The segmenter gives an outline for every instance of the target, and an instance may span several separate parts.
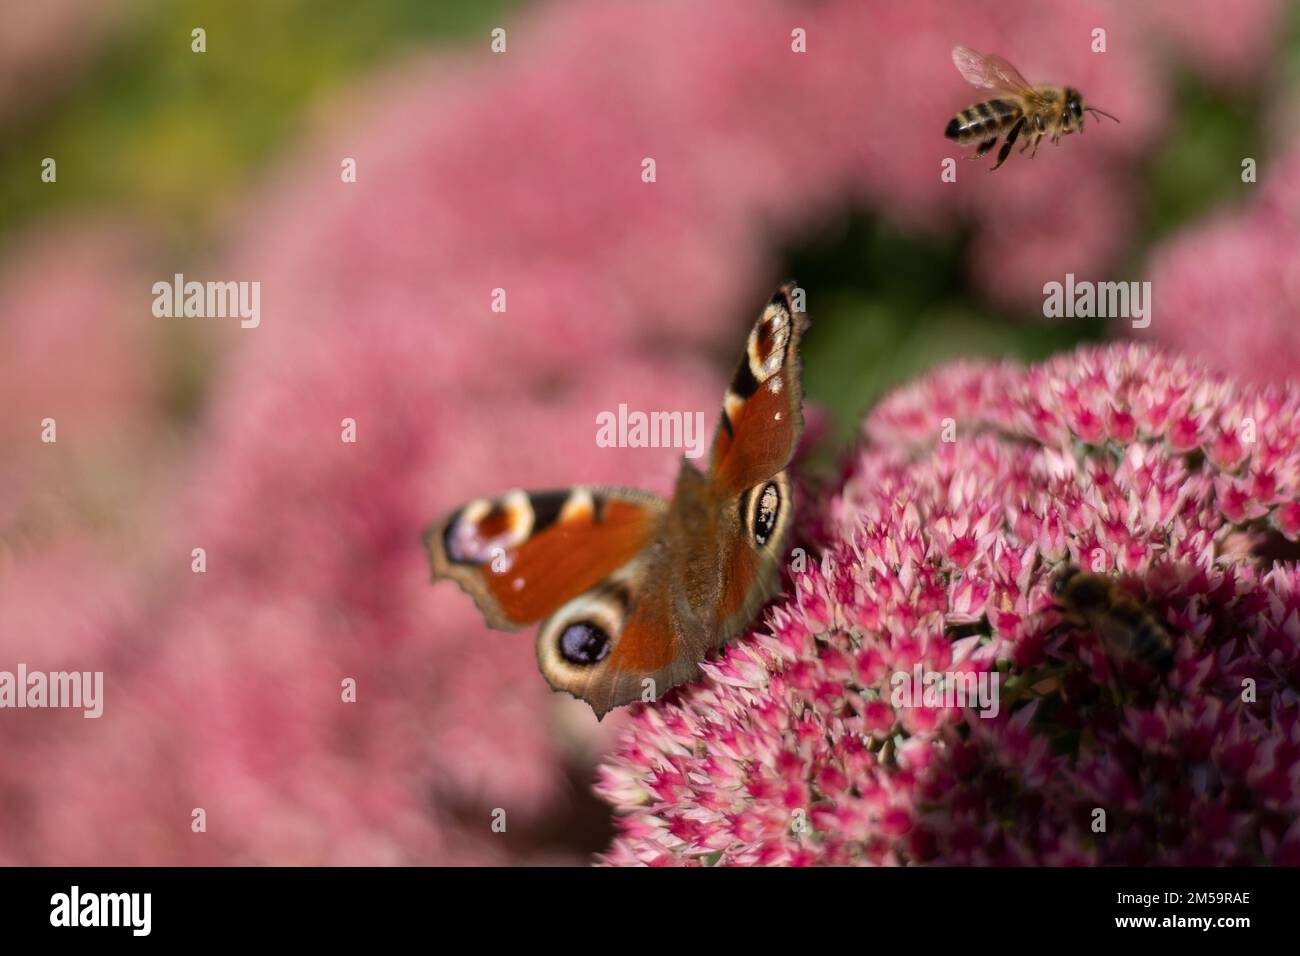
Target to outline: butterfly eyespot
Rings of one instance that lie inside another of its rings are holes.
[[[528,494],[515,490],[497,500],[479,499],[468,504],[449,521],[443,537],[444,551],[451,562],[459,564],[489,565],[492,572],[500,574],[509,570],[511,560],[506,552],[524,542],[533,531],[535,516]]]
[[[558,642],[561,656],[568,662],[575,665],[588,666],[599,662],[609,653],[611,642],[609,637],[603,630],[589,622],[584,621],[568,625],[561,634]]]
[[[764,545],[769,541],[777,526],[782,505],[780,489],[775,482],[768,482],[755,497],[751,521],[751,532],[757,544]]]

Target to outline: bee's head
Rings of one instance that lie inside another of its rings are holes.
[[[1050,591],[1054,598],[1059,598],[1065,593],[1070,581],[1080,573],[1079,568],[1073,565],[1066,565],[1056,573],[1051,582],[1050,587]]]
[[[1084,107],[1082,97],[1078,90],[1071,88],[1065,88],[1065,109],[1067,126],[1083,130],[1084,120]]]

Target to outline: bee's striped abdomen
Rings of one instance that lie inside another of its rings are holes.
[[[963,145],[986,140],[996,136],[1012,124],[1021,114],[1020,108],[1015,102],[1004,99],[994,99],[971,106],[951,119],[945,130],[945,136]]]
[[[1130,599],[1125,598],[1115,602],[1107,613],[1116,630],[1125,636],[1123,642],[1126,646],[1117,649],[1145,663],[1163,670],[1171,664],[1173,659],[1171,639],[1166,630],[1149,610]]]

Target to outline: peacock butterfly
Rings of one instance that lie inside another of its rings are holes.
[[[625,488],[579,486],[566,490],[539,492],[511,491],[497,498],[471,500],[424,533],[435,579],[450,578],[473,598],[490,627],[513,631],[541,621],[535,644],[539,667],[551,686],[585,700],[600,718],[613,708],[656,696],[699,675],[699,661],[742,631],[776,587],[782,546],[792,519],[792,487],[787,470],[802,430],[799,345],[808,320],[794,305],[795,286],[789,282],[776,292],[748,334],[744,355],[726,392],[706,474],[683,458],[672,499]]]

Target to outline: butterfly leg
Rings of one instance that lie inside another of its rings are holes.
[[[996,165],[989,171],[995,170],[1001,166],[1005,161],[1018,137],[1020,132],[1024,125],[1025,121],[1023,115],[1012,127],[1008,134],[1006,139],[998,153]]]

